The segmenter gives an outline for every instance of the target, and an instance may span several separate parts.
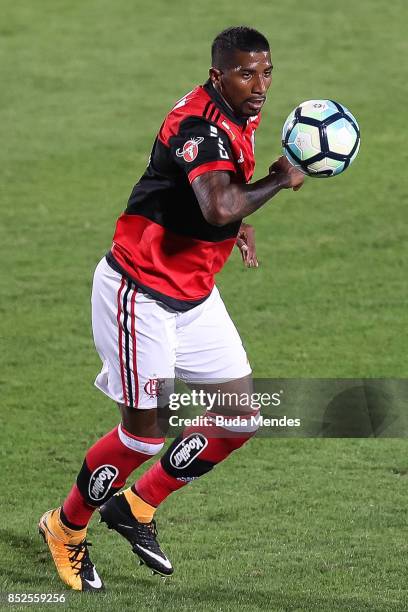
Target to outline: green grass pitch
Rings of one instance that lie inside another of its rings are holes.
[[[114,224],[132,187],[145,168],[153,139],[168,108],[185,92],[206,79],[211,39],[225,26],[244,23],[257,27],[269,37],[276,70],[257,140],[257,178],[280,152],[280,128],[291,109],[304,99],[331,97],[345,104],[359,120],[363,139],[359,157],[345,174],[330,180],[308,180],[301,192],[284,192],[253,216],[261,268],[245,271],[236,252],[217,282],[244,340],[256,377],[406,377],[406,211],[408,187],[406,125],[406,3],[402,0],[346,0],[335,2],[208,1],[203,3],[117,0],[2,0],[0,26],[1,320],[0,412],[2,493],[1,502],[0,574],[2,591],[66,592],[35,529],[39,514],[62,501],[80,466],[85,449],[117,422],[116,408],[91,385],[100,363],[92,342],[89,299],[93,268],[110,245]],[[346,612],[401,612],[407,609],[407,446],[405,440],[255,439],[207,477],[171,497],[158,513],[160,540],[177,568],[173,578],[164,582],[139,568],[124,542],[93,521],[90,531],[92,557],[109,590],[99,598],[72,594],[64,609],[76,610]]]

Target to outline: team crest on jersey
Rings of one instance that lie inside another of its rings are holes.
[[[198,154],[198,145],[205,139],[202,137],[195,137],[197,138],[192,138],[185,142],[182,149],[178,148],[176,151],[176,155],[179,157],[183,157],[184,161],[189,163],[195,160]]]

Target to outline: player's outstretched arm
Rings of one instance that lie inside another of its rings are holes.
[[[209,171],[195,178],[192,182],[192,186],[205,219],[211,224],[220,226],[240,220],[254,212],[283,189],[291,188],[296,191],[301,187],[306,176],[290,164],[286,158],[282,156],[271,166],[269,175],[251,184],[240,184],[231,182],[231,176],[229,172],[221,171]]]

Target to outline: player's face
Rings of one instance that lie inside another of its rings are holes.
[[[260,111],[266,100],[266,95],[272,81],[272,66],[270,52],[254,52],[236,51],[233,56],[232,66],[221,70],[212,68],[210,71],[210,76],[213,83],[238,116],[247,117],[257,115]]]

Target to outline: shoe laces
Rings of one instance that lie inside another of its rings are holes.
[[[159,544],[156,539],[158,534],[157,528],[155,520],[153,520],[149,523],[145,523],[137,522],[137,529],[139,537],[139,541],[141,540],[144,545],[155,549],[159,549]]]
[[[76,575],[88,573],[89,574],[91,570],[93,575],[93,565],[89,557],[89,552],[88,547],[93,545],[86,540],[84,540],[78,544],[67,544],[63,545],[68,549],[69,553],[68,557],[71,564],[73,570],[75,571]]]
[[[153,520],[145,526],[148,528],[154,538],[157,538],[158,532],[156,524],[156,521],[153,518]]]

